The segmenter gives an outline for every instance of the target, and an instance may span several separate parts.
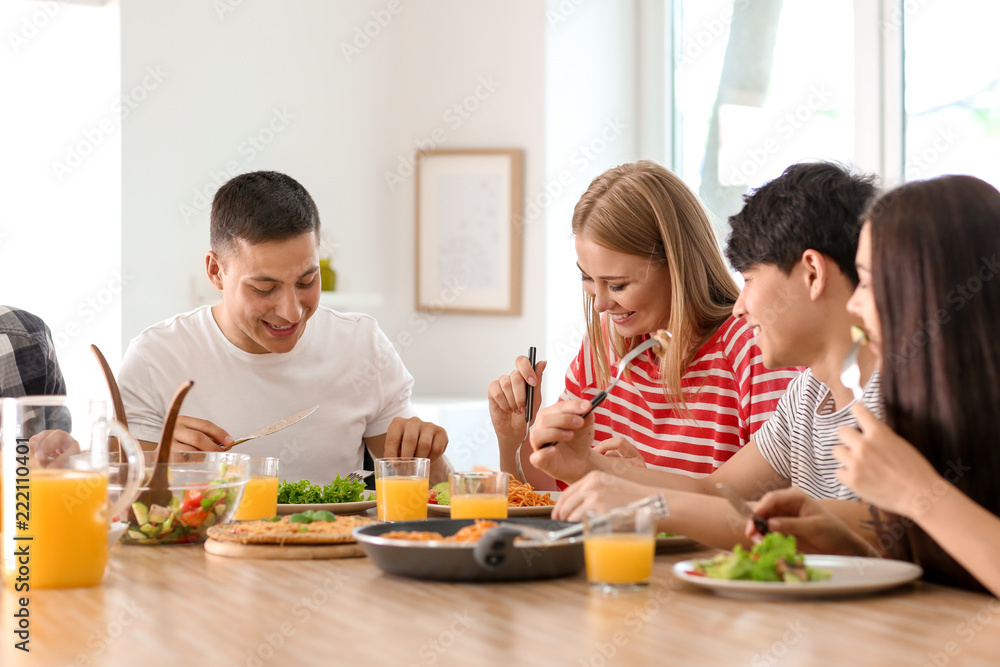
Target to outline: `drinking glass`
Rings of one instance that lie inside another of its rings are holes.
[[[255,520],[273,517],[277,515],[277,501],[279,474],[279,459],[275,457],[252,457],[250,461],[250,477],[243,492],[243,496],[232,520]]]
[[[508,491],[510,476],[507,472],[453,472],[449,479],[449,498],[451,518],[456,519],[503,519],[508,517]]]
[[[375,468],[377,515],[379,520],[392,521],[427,519],[428,485],[430,460],[426,458],[401,457],[375,459]]]
[[[607,592],[640,588],[648,584],[651,576],[655,549],[655,528],[658,515],[655,507],[645,505],[617,508],[607,513],[586,512],[584,523],[584,549],[587,578],[591,584]]]
[[[108,534],[111,517],[124,514],[139,492],[145,469],[142,451],[138,443],[115,418],[109,401],[49,396],[3,398],[0,415],[2,450],[3,503],[2,516],[2,571],[6,585],[20,592],[43,588],[65,588],[94,586],[102,581],[108,558]],[[129,469],[121,494],[113,503],[108,500],[109,449],[121,448]]]

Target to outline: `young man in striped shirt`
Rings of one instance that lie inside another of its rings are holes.
[[[850,326],[859,323],[845,308],[858,280],[854,260],[863,211],[876,192],[873,179],[827,163],[797,163],[747,197],[744,209],[730,219],[732,230],[726,255],[746,281],[733,312],[753,328],[766,367],[807,366],[807,370],[790,384],[770,420],[754,433],[752,441],[712,474],[699,479],[638,466],[638,455],[617,459],[570,445],[539,449],[541,443],[565,437],[559,433],[589,427],[591,419],[580,419],[587,402],[571,401],[559,412],[549,408],[544,423],[537,424],[531,435],[533,465],[572,484],[563,495],[553,514],[557,518],[579,520],[586,509],[605,510],[654,493],[664,492],[672,515],[660,524],[660,529],[685,534],[705,543],[723,547],[745,540],[744,521],[718,496],[717,483],[729,484],[744,498],[757,498],[767,491],[794,485],[843,509],[846,519],[861,524],[860,503],[838,503],[856,497],[837,480],[831,448],[838,443],[837,428],[855,423],[849,408],[854,394],[840,383],[841,364],[851,345]],[[863,347],[859,355],[865,405],[879,415],[878,382],[873,356]]]

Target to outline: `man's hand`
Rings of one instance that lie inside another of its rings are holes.
[[[807,553],[872,556],[878,555],[865,539],[853,531],[848,525],[801,489],[794,487],[767,493],[755,506],[756,513],[767,520],[769,530],[795,536],[799,549]],[[756,543],[761,538],[752,521],[747,521],[746,535]]]
[[[230,449],[234,440],[225,430],[207,420],[185,416],[178,416],[175,427],[171,451],[198,451],[215,452],[226,451]],[[143,448],[149,448],[145,442]],[[152,443],[154,448],[157,443]]]
[[[53,465],[61,466],[65,465],[70,456],[80,453],[79,443],[66,432],[61,430],[45,430],[31,437],[27,443],[35,461],[42,467]]]
[[[442,456],[448,444],[448,437],[446,432],[443,428],[432,423],[423,421],[416,417],[407,418],[397,417],[391,423],[385,436],[383,457],[410,457],[429,458],[432,463]]]

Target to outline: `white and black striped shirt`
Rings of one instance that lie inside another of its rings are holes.
[[[843,426],[858,426],[849,405],[831,413],[828,387],[820,381],[808,369],[790,383],[771,417],[754,435],[753,440],[764,457],[777,472],[791,481],[792,485],[801,488],[814,498],[856,500],[858,496],[835,477],[840,464],[833,456],[832,449],[839,444],[838,429]],[[879,420],[885,417],[881,406],[879,373],[875,371],[864,388],[862,402]]]

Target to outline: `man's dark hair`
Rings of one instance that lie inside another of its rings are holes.
[[[320,221],[318,211],[313,199],[302,185],[287,175],[271,171],[259,171],[237,175],[218,189],[213,200],[211,214],[211,249],[217,252],[231,249],[236,238],[251,244],[287,239],[313,231],[319,239]]]
[[[876,177],[855,172],[845,166],[828,162],[810,162],[791,165],[781,175],[744,196],[744,207],[739,213],[729,218],[731,229],[725,254],[735,270],[743,271],[757,264],[774,264],[787,275],[805,250],[812,249],[832,258],[853,284],[858,282],[855,260],[863,213],[876,193]]]

